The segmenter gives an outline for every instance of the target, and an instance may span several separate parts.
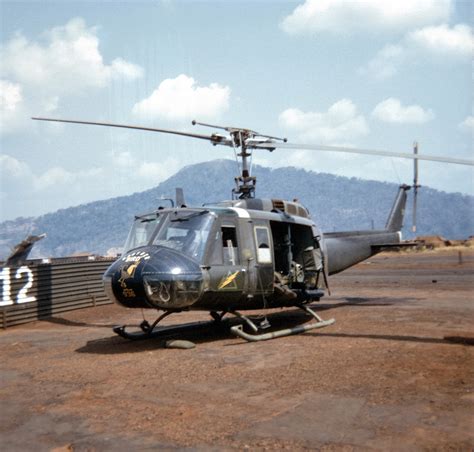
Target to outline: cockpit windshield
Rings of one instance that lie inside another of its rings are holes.
[[[136,218],[126,241],[124,248],[124,253],[129,251],[134,248],[151,244],[158,245],[177,250],[201,263],[203,257],[208,237],[215,217],[206,210],[192,211],[188,211],[162,212],[145,215]]]
[[[168,213],[166,219],[160,227],[156,236],[153,241],[153,244],[163,246],[177,250],[200,262],[203,257],[207,241],[212,225],[214,217],[206,210],[191,212],[176,212]]]
[[[124,253],[130,250],[138,247],[147,245],[149,242],[153,233],[155,230],[158,223],[162,222],[164,218],[158,214],[154,213],[153,214],[149,214],[135,217],[135,220],[125,243],[123,251]]]

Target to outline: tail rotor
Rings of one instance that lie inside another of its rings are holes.
[[[417,214],[417,202],[418,188],[422,187],[418,183],[418,159],[414,158],[414,169],[413,192],[413,207],[412,228],[412,232],[416,234],[417,228],[416,222]],[[415,156],[418,155],[418,143],[414,142],[413,152]]]

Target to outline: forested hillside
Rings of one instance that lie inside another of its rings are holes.
[[[174,187],[183,187],[188,205],[200,205],[205,202],[217,201],[230,198],[233,180],[237,170],[235,162],[228,160],[218,160],[186,167],[153,189],[125,196],[67,208],[35,218],[20,218],[0,224],[0,259],[5,258],[13,245],[30,234],[47,233],[47,238],[38,243],[32,253],[32,257],[65,256],[80,252],[103,254],[122,245],[134,216],[168,203],[160,201],[160,197],[174,197]],[[291,167],[272,169],[256,166],[253,170],[258,179],[257,196],[264,198],[298,199],[309,208],[313,218],[323,231],[379,228],[383,227],[397,190],[396,184],[362,180],[312,172]],[[451,239],[466,238],[474,233],[474,197],[453,193],[444,193],[423,186],[419,194],[418,235],[439,234]],[[411,217],[411,196],[405,223],[410,227]],[[406,237],[410,235],[408,226],[405,232]]]

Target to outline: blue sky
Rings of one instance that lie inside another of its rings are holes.
[[[217,158],[233,158],[233,151],[180,137],[88,126],[40,123],[29,120],[30,115],[127,123],[190,130],[192,120],[252,128],[266,134],[288,137],[291,142],[341,145],[410,152],[414,140],[419,141],[421,153],[473,159],[473,128],[471,63],[473,47],[471,2],[443,0],[356,1],[326,0],[292,2],[274,1],[165,1],[135,2],[1,2],[0,93],[0,220],[36,215],[77,204],[131,193],[153,187],[186,165]],[[269,153],[263,150],[255,153],[254,162],[273,167],[289,165],[347,176],[409,183],[412,178],[412,162],[395,159],[286,150]],[[421,184],[442,190],[474,194],[473,168],[424,162],[420,164]],[[225,175],[231,188],[234,174]]]

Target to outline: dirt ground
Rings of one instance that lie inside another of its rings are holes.
[[[162,338],[132,343],[113,334],[112,325],[142,321],[142,312],[123,309],[113,305],[72,312],[50,319],[1,331],[0,446],[4,451],[129,450],[325,450],[469,450],[474,449],[474,252],[464,248],[460,264],[457,250],[399,254],[382,254],[330,279],[333,294],[314,306],[324,319],[337,318],[334,325],[299,335],[258,343],[245,343],[224,330],[206,328],[180,336],[197,344],[192,350],[164,349]],[[304,314],[291,310],[273,312],[268,318],[274,327],[294,325],[308,320]],[[208,319],[207,313],[185,313],[167,318],[166,324]]]

